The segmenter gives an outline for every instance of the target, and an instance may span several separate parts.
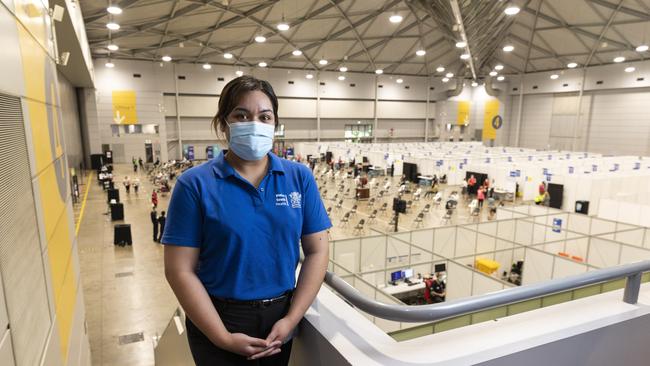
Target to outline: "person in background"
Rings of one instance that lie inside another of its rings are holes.
[[[159,232],[159,236],[157,240],[158,243],[160,243],[162,239],[165,227],[166,222],[165,211],[161,211],[161,213],[159,217],[158,218]]]
[[[156,209],[155,207],[152,207],[150,214],[151,221],[153,226],[153,240],[154,242],[158,242],[158,237],[159,231],[158,233],[159,224]]]
[[[431,285],[431,292],[433,303],[437,303],[444,302],[446,297],[446,284],[443,282],[442,277],[443,274],[439,272],[436,275]]]
[[[462,180],[461,189],[461,195],[464,197],[466,197],[468,193],[468,184],[467,180]]]
[[[155,162],[154,165],[156,167],[158,167],[160,164],[160,159],[157,157]]]
[[[134,191],[136,195],[138,194],[138,190],[139,188],[140,182],[139,178],[135,177],[132,183],[134,190]]]
[[[157,208],[158,202],[158,196],[156,191],[155,188],[152,192],[151,198],[151,202],[154,208]]]
[[[123,183],[124,186],[127,194],[129,194],[130,193],[130,189],[131,183],[128,176],[125,176]]]
[[[545,182],[541,182],[538,188],[539,195],[541,196],[545,194],[546,192],[546,184]]]
[[[484,200],[485,200],[485,188],[481,186],[478,190],[477,192],[477,196],[478,204],[479,209],[482,209]]]
[[[426,277],[424,281],[425,285],[424,298],[426,304],[431,304],[432,302],[432,298],[431,294],[433,282],[433,274],[431,274],[431,276],[427,278]]]
[[[143,160],[141,157],[139,157],[138,162],[139,166],[141,170],[144,169]],[[134,163],[135,165],[135,162]]]
[[[475,187],[477,183],[477,181],[474,175],[471,175],[467,182],[468,186],[468,194],[472,195],[472,192],[475,192]]]
[[[133,172],[136,173],[137,173],[138,169],[138,166],[136,162],[135,161],[134,159],[133,166]]]

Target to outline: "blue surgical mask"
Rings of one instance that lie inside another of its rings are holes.
[[[230,134],[230,138],[229,145],[231,150],[239,157],[245,160],[250,161],[260,160],[272,149],[275,126],[274,125],[258,122],[238,122],[229,124]]]

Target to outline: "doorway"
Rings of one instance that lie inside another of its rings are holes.
[[[153,147],[152,143],[145,143],[145,148],[146,162],[149,163],[153,163],[154,161]]]

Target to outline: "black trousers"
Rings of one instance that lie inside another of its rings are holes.
[[[153,223],[153,241],[157,241],[158,239],[158,223]]]
[[[227,330],[231,333],[243,333],[249,336],[264,339],[268,336],[275,322],[287,314],[290,304],[290,296],[283,300],[267,306],[261,305],[236,304],[225,302],[212,298],[213,303]],[[281,352],[271,356],[249,361],[245,357],[222,349],[213,344],[191,321],[188,316],[186,319],[187,335],[191,352],[197,366],[217,365],[276,366],[284,366],[288,365],[291,352],[292,340],[281,346]]]

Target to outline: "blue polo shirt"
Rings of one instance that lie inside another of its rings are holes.
[[[241,300],[267,299],[275,297],[295,287],[295,272],[299,259],[299,245],[301,236],[319,232],[330,228],[331,224],[323,205],[316,183],[310,170],[303,165],[288,161],[269,153],[270,162],[268,171],[257,189],[237,173],[225,159],[223,154],[203,164],[188,170],[179,177],[172,194],[165,228],[161,242],[165,244],[200,248],[199,259],[196,273],[211,296]]]

